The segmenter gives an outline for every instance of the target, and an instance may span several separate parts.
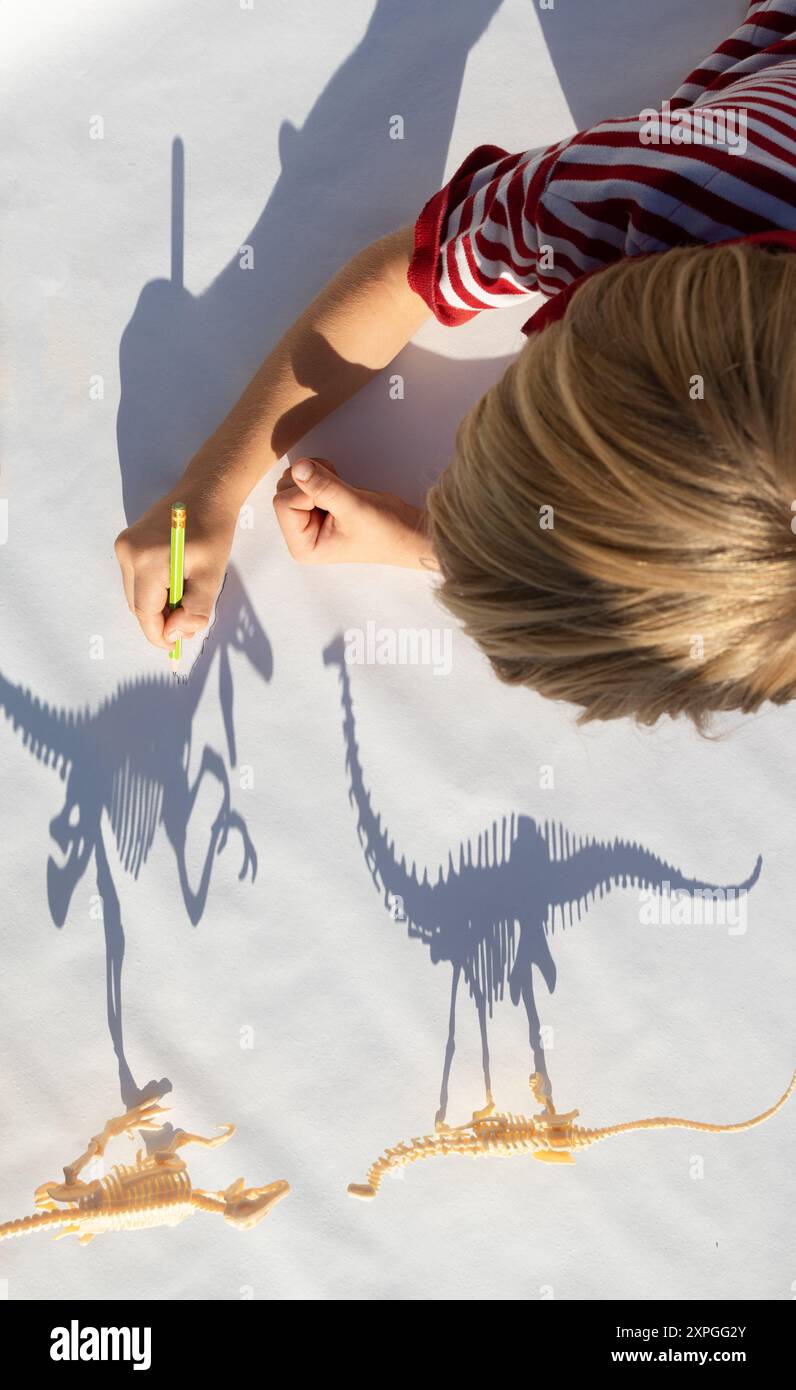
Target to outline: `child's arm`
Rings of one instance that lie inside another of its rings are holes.
[[[261,366],[233,409],[189,464],[184,477],[216,478],[238,509],[270,467],[316,425],[391,362],[431,314],[426,304],[408,285],[406,275],[412,252],[414,229],[409,225],[385,236],[355,255],[336,275],[296,321]]]
[[[240,507],[267,470],[312,428],[383,369],[411,339],[431,311],[409,286],[406,277],[413,246],[413,227],[409,225],[381,238],[350,259],[302,314],[266,358],[232,410],[188,464],[179,482],[135,523],[121,533],[115,543],[128,603],[152,644],[168,648],[177,630],[186,638],[207,625],[224,574]],[[172,500],[184,500],[189,511],[185,556],[185,589],[181,607],[168,620],[169,510]]]

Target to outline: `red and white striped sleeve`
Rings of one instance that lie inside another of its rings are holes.
[[[645,115],[606,120],[555,145],[513,155],[494,145],[481,145],[471,152],[444,187],[425,204],[417,220],[408,281],[442,324],[456,327],[484,309],[506,307],[537,291],[551,297],[586,274],[625,256],[664,250],[676,245],[716,242],[776,229],[796,231],[796,0],[753,0],[744,23],[689,75],[670,102],[672,112],[691,106],[731,106],[734,95],[748,111],[750,129],[744,154],[716,142],[651,144],[642,139]]]
[[[672,109],[693,105],[708,95],[712,98],[743,76],[758,72],[787,56],[793,56],[796,36],[796,4],[791,0],[750,0],[745,22],[689,75],[671,99]]]
[[[544,149],[511,155],[496,145],[479,145],[462,163],[447,184],[425,204],[415,224],[414,250],[408,273],[409,285],[421,296],[441,323],[453,327],[470,319],[483,308],[505,307],[538,288],[539,241],[535,219],[530,213],[539,206],[546,183],[566,142]]]

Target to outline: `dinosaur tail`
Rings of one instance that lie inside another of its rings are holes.
[[[713,1133],[736,1133],[750,1129],[766,1121],[774,1115],[784,1106],[796,1087],[796,1071],[794,1071],[788,1086],[779,1099],[770,1107],[752,1118],[735,1123],[723,1124],[695,1121],[677,1117],[655,1117],[597,1129],[586,1129],[578,1127],[574,1129],[574,1147],[586,1147],[599,1140],[643,1129],[656,1129],[677,1127]]]
[[[386,1150],[368,1170],[366,1182],[361,1184],[353,1183],[348,1186],[349,1195],[367,1200],[375,1196],[385,1174],[394,1169],[419,1160],[449,1153],[473,1153],[478,1151],[477,1140],[469,1125],[464,1126],[413,1139]]]
[[[15,1220],[0,1224],[0,1240],[31,1234],[47,1227],[64,1226],[71,1224],[78,1212],[78,1208],[73,1207],[52,1211],[38,1212]]]

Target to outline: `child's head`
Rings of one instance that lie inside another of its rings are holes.
[[[427,499],[433,539],[443,578],[440,597],[484,651],[501,678],[583,706],[582,719],[634,716],[648,725],[664,714],[688,714],[700,728],[712,710],[753,710],[768,699],[781,703],[796,696],[796,537],[791,529],[796,499],[796,254],[743,244],[683,249],[635,260],[627,259],[582,283],[562,319],[530,337],[517,358],[459,425],[454,459]]]

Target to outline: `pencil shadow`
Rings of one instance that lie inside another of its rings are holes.
[[[496,1005],[506,997],[524,1010],[528,1028],[530,1071],[542,1074],[549,1095],[554,1093],[545,1055],[535,991],[534,970],[539,972],[549,993],[555,990],[556,974],[551,939],[557,923],[564,928],[580,920],[595,900],[618,888],[712,899],[730,904],[728,914],[739,911],[738,894],[748,892],[758,880],[762,864],[760,855],[750,875],[739,883],[720,885],[692,878],[636,841],[579,837],[558,823],[539,823],[521,811],[494,823],[474,841],[461,842],[431,882],[426,869],[421,878],[398,852],[394,838],[375,810],[360,760],[349,671],[342,638],[338,637],[324,650],[324,663],[339,672],[343,719],[343,734],[350,799],[357,817],[357,831],[370,874],[392,918],[428,948],[431,963],[451,966],[451,993],[436,1121],[446,1122],[449,1083],[456,1044],[457,1003],[460,986],[465,985],[478,1017],[486,1108],[494,1104],[489,1048],[489,1021]]]

